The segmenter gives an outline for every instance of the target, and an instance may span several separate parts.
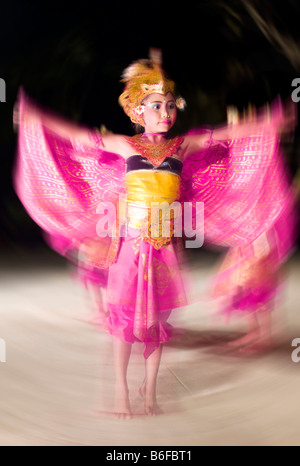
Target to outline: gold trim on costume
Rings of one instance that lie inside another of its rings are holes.
[[[172,139],[167,140],[161,144],[153,144],[145,141],[142,134],[139,134],[132,137],[125,137],[125,140],[133,147],[136,152],[146,158],[156,167],[160,166],[166,158],[171,156],[177,152],[184,139],[183,137],[176,137]]]
[[[165,245],[170,243],[174,234],[174,219],[181,215],[181,204],[174,203],[179,197],[180,176],[172,173],[157,171],[137,171],[129,172],[126,177],[127,193],[126,205],[127,203],[127,226],[141,230],[141,236],[143,240],[148,242],[158,249]]]

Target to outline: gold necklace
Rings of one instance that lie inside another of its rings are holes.
[[[169,157],[176,153],[179,147],[183,143],[184,138],[179,136],[169,139],[165,142],[161,144],[155,144],[144,141],[142,135],[139,134],[132,137],[125,137],[126,140],[137,152],[139,154],[146,158],[156,167],[160,166],[167,156]]]

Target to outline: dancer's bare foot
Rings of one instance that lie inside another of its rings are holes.
[[[258,329],[249,332],[245,335],[229,342],[225,344],[218,346],[209,351],[215,354],[236,354],[236,355],[249,353],[249,355],[254,354],[263,353],[272,349],[275,345],[273,338],[269,332],[263,333]]]
[[[146,393],[146,388],[144,383],[140,388],[139,391],[141,397],[143,398],[144,402],[144,411],[146,415],[150,416],[154,416],[163,414],[163,410],[161,409],[157,403],[155,393]]]
[[[156,401],[153,400],[149,401],[151,400],[147,401],[149,402],[145,401],[144,408],[145,414],[149,416],[155,416],[163,414],[163,410],[159,407]]]
[[[253,342],[250,342],[250,343],[239,348],[239,352],[253,354],[262,354],[274,349],[279,344],[279,340],[277,341],[272,337],[268,334],[269,335],[262,336]]]
[[[273,337],[269,333],[265,334],[261,334],[258,338],[241,338],[233,342],[239,344],[223,347],[223,352],[226,356],[226,354],[238,356],[252,357],[264,355],[266,353],[274,349],[279,343],[275,341]],[[220,348],[218,354],[221,354]],[[249,335],[247,333],[246,337]]]
[[[115,403],[113,412],[113,416],[116,418],[121,419],[131,419],[132,415],[129,398],[129,392],[127,388],[123,389],[119,387],[117,387],[115,393]]]
[[[226,347],[235,349],[236,348],[245,346],[253,343],[260,339],[261,335],[260,330],[256,329],[249,332],[245,335],[241,337],[231,341],[226,344]]]

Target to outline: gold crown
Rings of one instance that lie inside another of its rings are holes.
[[[160,50],[154,49],[150,49],[150,60],[139,60],[133,63],[124,70],[121,81],[126,83],[124,91],[119,98],[119,102],[125,112],[130,118],[133,123],[137,123],[144,126],[144,121],[142,116],[141,105],[143,100],[149,95],[153,93],[166,94],[169,92],[175,93],[175,83],[167,77],[161,66],[161,54]]]

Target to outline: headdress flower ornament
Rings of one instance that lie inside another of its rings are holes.
[[[175,83],[167,77],[166,73],[161,69],[161,51],[157,49],[150,49],[150,60],[139,60],[133,63],[124,70],[121,81],[125,83],[125,89],[119,98],[119,102],[125,112],[130,118],[133,123],[137,123],[144,126],[143,114],[144,108],[142,101],[149,95],[153,93],[166,94],[170,91],[175,97]],[[181,97],[176,100],[177,107],[182,110],[185,106],[185,101]]]

